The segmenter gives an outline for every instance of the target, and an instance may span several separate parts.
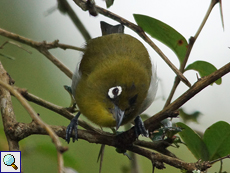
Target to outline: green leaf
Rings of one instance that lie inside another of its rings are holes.
[[[115,0],[106,0],[106,4],[107,8],[108,8],[113,5],[114,1]]]
[[[176,133],[177,135],[177,133],[182,131],[183,130],[179,127],[161,127],[163,128],[159,128],[159,129],[154,131],[150,136],[150,139],[152,139],[152,141],[160,141],[165,139],[166,138],[173,138]]]
[[[183,123],[179,123],[181,122],[177,123],[176,123],[178,127],[180,127],[184,130],[181,132],[179,132],[179,134],[182,139],[185,143],[194,156],[198,159],[202,159],[204,161],[208,160],[209,156],[208,150],[205,143],[203,141],[197,133],[196,133],[189,127]]]
[[[185,112],[183,109],[179,109],[180,113],[180,116],[185,124],[186,122],[191,121],[198,123],[197,118],[198,120],[198,118],[201,114],[201,112],[197,111],[195,111],[191,113],[190,114]]]
[[[161,128],[155,131],[150,135],[150,139],[153,141],[159,141],[164,140],[164,130]]]
[[[223,157],[229,154],[230,154],[230,126],[227,122],[221,121],[215,123],[208,128],[206,130],[204,134],[203,140],[205,143],[209,152],[209,161],[214,160],[218,158]]]
[[[178,32],[175,29],[168,25],[158,20],[148,16],[138,14],[134,14],[134,17],[137,24],[146,32],[154,38],[158,40],[170,48],[177,56],[180,62],[181,63],[182,63],[186,54],[188,44],[185,38]]]
[[[194,70],[199,72],[197,73],[199,73],[201,77],[207,76],[216,71],[218,69],[215,66],[210,63],[209,63],[205,61],[195,61],[195,62],[191,64],[186,67],[185,71],[190,70]],[[220,85],[222,81],[220,77],[219,79],[214,82],[219,85]]]
[[[168,138],[172,138],[178,133],[182,131],[183,130],[179,127],[164,127],[165,129],[165,133],[167,137]]]
[[[180,144],[184,144],[186,143],[182,142],[179,136],[175,136],[174,140],[173,138],[173,143],[175,146],[175,147],[179,148],[179,144],[178,146],[179,142]]]

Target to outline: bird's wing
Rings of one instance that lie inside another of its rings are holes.
[[[152,73],[150,86],[148,91],[147,96],[142,105],[142,107],[140,111],[141,114],[143,112],[151,105],[155,98],[158,86],[157,74],[156,70],[156,66],[152,64]]]
[[[72,94],[75,98],[76,92],[76,88],[78,83],[81,78],[81,72],[79,71],[80,61],[77,65],[77,66],[73,74],[71,88],[72,90]]]

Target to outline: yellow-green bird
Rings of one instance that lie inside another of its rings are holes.
[[[102,127],[116,127],[116,130],[122,125],[134,120],[135,124],[135,131],[137,136],[141,134],[148,137],[148,132],[145,128],[143,123],[139,115],[151,105],[155,97],[157,89],[157,80],[155,66],[152,65],[148,52],[142,43],[135,38],[129,35],[123,33],[124,28],[123,25],[112,26],[104,22],[101,22],[103,36],[93,39],[88,41],[86,47],[84,54],[80,63],[75,70],[72,80],[72,87],[71,85],[72,94],[80,111],[67,127],[66,138],[68,143],[70,140],[70,136],[73,130],[75,131],[75,137],[77,140],[77,120],[81,113],[91,121],[96,124]]]

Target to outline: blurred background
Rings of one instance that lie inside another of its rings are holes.
[[[81,34],[67,15],[61,13],[58,9],[52,11],[57,5],[57,0],[22,0],[18,1],[12,0],[0,0],[0,28],[26,37],[36,41],[46,41],[51,42],[57,39],[62,43],[68,44],[81,47],[85,46],[85,41]],[[39,52],[28,46],[20,44],[20,45],[33,53],[31,54],[13,45],[7,44],[0,52],[1,53],[15,58],[15,60],[11,60],[1,56],[0,59],[4,67],[11,76],[16,81],[15,85],[19,87],[28,89],[29,92],[55,104],[65,107],[69,106],[70,102],[69,94],[64,90],[63,85],[70,85],[71,80]],[[195,34],[209,6],[210,1],[202,1],[198,0],[190,1],[172,1],[168,0],[160,1],[137,1],[127,0],[125,1],[115,1],[113,6],[109,8],[109,10],[134,23],[133,14],[142,14],[150,16],[162,21],[171,26],[183,35],[187,40]],[[197,60],[202,60],[210,62],[219,68],[229,62],[230,54],[230,1],[223,0],[224,30],[221,23],[219,3],[215,6],[205,26],[197,40],[191,53],[188,63],[189,64]],[[198,118],[198,123],[194,122],[187,123],[192,128],[204,132],[207,127],[220,120],[230,122],[230,93],[229,89],[230,81],[230,76],[227,75],[222,78],[222,84],[209,86],[186,103],[183,108],[186,112],[191,113],[198,111],[203,114]],[[34,135],[20,142],[20,146],[22,151],[22,163],[24,172],[57,172],[57,163],[55,147],[48,136]],[[64,154],[65,162],[66,166],[72,167],[80,173],[98,172],[100,166],[96,162],[100,146],[96,144],[90,144],[86,141],[80,140],[74,143],[67,144],[62,138],[63,145],[69,145],[69,151]],[[125,33],[132,35],[144,43],[148,50],[151,57],[157,66],[159,82],[159,88],[156,100],[146,112],[149,115],[153,115],[162,109],[172,87],[175,76],[173,72],[166,64],[138,35],[128,28],[125,28]],[[111,173],[124,172],[129,172],[130,166],[130,162],[127,157],[117,153],[114,148],[106,147],[102,171]],[[114,25],[119,23],[101,15],[94,17],[83,11],[71,1],[69,0],[70,4],[90,34],[92,38],[101,36],[100,25],[101,20]],[[54,49],[50,52],[72,70],[73,72],[77,63],[81,57],[81,52],[69,50]],[[69,121],[61,116],[34,104],[30,103],[39,114],[44,121],[49,124],[67,126]],[[31,118],[16,99],[12,98],[17,121],[27,123],[31,122]],[[179,149],[173,147],[169,147],[170,151],[174,152],[178,157],[188,162],[196,162],[195,158],[183,144]],[[152,39],[178,68],[179,62],[175,54],[168,48],[159,42]],[[151,172],[152,167],[150,161],[142,157],[138,157],[143,173],[147,172]],[[7,142],[5,138],[2,123],[0,119],[0,150],[8,150]],[[175,99],[189,88],[181,82],[173,98]],[[189,71],[184,73],[192,84],[197,80],[196,71]],[[156,172],[178,172],[180,171],[167,165],[167,169],[161,171],[157,170]],[[96,4],[106,9],[105,1],[97,0]],[[227,159],[224,163],[224,172],[230,169],[229,162]],[[10,39],[0,36],[0,45]],[[218,171],[219,162],[209,171],[212,172]],[[175,121],[181,121],[178,117]]]

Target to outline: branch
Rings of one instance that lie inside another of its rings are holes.
[[[67,149],[66,147],[62,147],[61,143],[58,137],[51,128],[47,124],[43,122],[37,114],[28,103],[20,94],[20,93],[11,86],[1,79],[0,81],[0,85],[7,90],[12,94],[19,100],[22,105],[27,111],[33,120],[41,126],[41,128],[45,129],[47,133],[52,139],[53,143],[54,143],[57,150],[58,158],[59,173],[63,172],[64,168],[62,153],[66,151]],[[14,122],[10,122],[12,126],[13,124],[15,125],[17,124],[15,119],[12,121]],[[2,66],[0,62],[1,68]],[[11,117],[14,118],[15,118],[16,117]],[[16,136],[15,136],[16,138],[18,137]]]
[[[69,49],[75,50],[83,52],[86,50],[83,48],[78,47],[66,44],[59,43],[59,40],[55,40],[55,41],[50,43],[46,43],[47,45],[46,46],[51,48],[48,49],[56,48],[60,48],[64,50]]]
[[[14,40],[22,43],[32,47],[36,49],[44,55],[53,63],[63,72],[70,78],[72,78],[72,72],[60,61],[49,52],[48,49],[56,48],[59,47],[64,49],[71,48],[78,49],[82,51],[84,50],[73,46],[69,47],[68,46],[63,44],[59,44],[57,40],[53,42],[49,43],[43,42],[37,42],[19,35],[15,34],[0,28],[0,35],[1,35]]]
[[[184,76],[164,54],[153,42],[145,33],[142,29],[142,28],[127,20],[107,10],[95,5],[96,6],[94,6],[97,11],[98,12],[103,15],[108,17],[128,27],[138,34],[141,38],[149,44],[159,55],[169,66],[179,77],[186,85],[190,87],[191,85],[188,80]],[[72,0],[81,8],[85,11],[88,10],[87,3],[89,1],[79,0]]]
[[[41,48],[38,49],[38,51],[42,53],[44,55],[54,64],[63,72],[71,79],[72,79],[72,77],[73,73],[60,61],[51,54],[48,50],[41,47]]]
[[[194,37],[196,39],[197,39],[206,22],[213,8],[219,1],[220,0],[211,0],[211,2],[207,12],[206,13],[206,14],[198,30]]]
[[[91,37],[87,30],[86,29],[83,24],[78,17],[67,1],[68,0],[57,0],[58,2],[58,6],[60,10],[61,7],[61,10],[68,14],[70,18],[73,22],[84,38],[86,42],[87,41],[92,38]]]
[[[0,86],[0,105],[2,118],[3,124],[4,129],[7,140],[8,141],[9,151],[19,151],[19,145],[18,140],[13,139],[10,132],[9,134],[8,131],[8,130],[12,130],[14,129],[12,125],[16,123],[16,118],[13,109],[10,92],[4,88]],[[0,64],[0,79],[5,83],[10,83],[10,78],[9,76],[3,67],[1,63]]]
[[[3,43],[0,47],[0,49],[4,49],[2,48],[8,43],[16,46],[20,48],[30,54],[31,54],[33,53],[24,48],[20,45],[11,41],[7,41]]]
[[[161,163],[166,163],[172,166],[180,169],[184,169],[190,171],[197,170],[195,169],[205,170],[209,167],[211,167],[211,165],[206,162],[199,162],[199,164],[195,163],[187,163],[179,159],[171,157],[144,149],[134,145],[133,147],[132,145],[125,148],[128,150],[143,156],[147,158],[159,169],[163,169],[164,167],[165,166]],[[111,136],[103,135],[87,130],[83,130],[79,129],[78,132],[78,137],[91,143],[103,144],[111,146],[118,148],[122,148],[123,146],[117,140],[117,136]],[[47,133],[44,129],[39,126],[41,125],[37,125],[33,122],[29,123],[31,124],[19,123],[16,125],[21,128],[16,128],[15,132],[19,135],[20,139],[22,139],[29,136],[29,135],[36,134],[47,135]],[[64,139],[65,139],[66,127],[62,126],[58,126],[50,125],[50,126],[55,133],[60,137]],[[74,137],[74,134],[71,135]]]
[[[176,168],[188,170],[186,171],[192,171],[197,169],[196,164],[197,163],[187,163],[179,159],[167,156],[162,154],[156,153],[150,152],[152,151],[145,150],[142,148],[135,146],[131,146],[127,148],[129,150],[145,157],[152,161],[152,163],[156,162],[156,161],[158,162],[157,165],[153,165],[155,166],[159,169],[163,169],[164,167],[161,163],[167,163],[167,164],[172,166]]]
[[[209,164],[213,164],[219,161],[221,161],[225,159],[230,158],[230,157],[229,153],[228,155],[217,159],[209,162],[211,163]]]
[[[136,140],[134,143],[135,145],[146,148],[154,150],[165,155],[176,158],[176,156],[168,150],[166,148],[170,146],[171,144],[165,141],[153,142],[149,142],[140,140]]]
[[[187,51],[184,59],[180,66],[180,71],[183,73],[189,57],[194,44],[198,37],[206,22],[214,6],[217,4],[218,0],[212,0],[208,10],[201,24],[194,37],[192,37],[189,39],[189,43]],[[179,79],[176,75],[172,89],[166,102],[164,107],[168,106],[170,103],[176,90],[176,89],[180,82],[180,77]]]

